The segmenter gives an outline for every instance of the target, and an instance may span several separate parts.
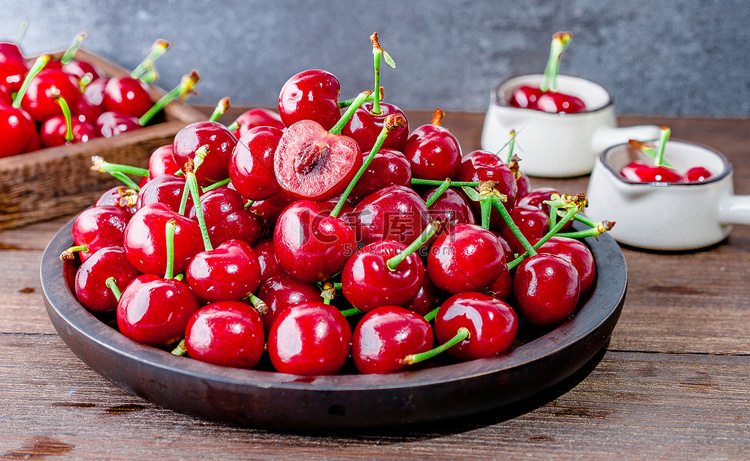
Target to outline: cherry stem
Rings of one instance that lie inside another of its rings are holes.
[[[26,34],[28,27],[29,24],[27,20],[23,20],[20,25],[19,30],[16,36],[14,43],[18,45],[22,42]]]
[[[349,317],[357,315],[364,313],[364,312],[356,308],[351,308],[349,309],[340,311],[343,316],[344,314],[344,317]]]
[[[95,172],[105,172],[109,173],[116,172],[120,172],[126,174],[131,174],[143,177],[148,177],[149,173],[148,169],[126,165],[106,162],[101,156],[92,156],[92,165],[91,170]]]
[[[185,345],[185,339],[182,339],[178,344],[172,351],[171,354],[178,356],[183,356],[187,354],[187,351]]]
[[[240,127],[239,123],[237,123],[236,121],[227,126],[227,129],[230,131],[234,131],[239,129]]]
[[[436,316],[439,311],[440,307],[438,307],[436,308],[424,315],[424,319],[429,322],[435,319]]]
[[[512,162],[513,158],[515,141],[515,137],[516,133],[515,130],[511,130],[510,132],[510,136],[509,145],[508,143],[509,150],[507,159],[506,164],[510,164]]]
[[[131,72],[130,76],[133,78],[137,78],[143,80],[144,78],[148,79],[152,78],[155,74],[153,67],[153,62],[158,58],[165,53],[170,44],[168,41],[159,38],[152,46],[151,50],[148,56]]]
[[[492,204],[495,209],[500,212],[501,215],[507,226],[516,237],[529,255],[535,255],[537,254],[535,250],[528,240],[523,234],[518,227],[501,201],[496,197],[492,197]]]
[[[667,142],[671,134],[671,128],[664,126],[662,126],[660,132],[659,144],[658,148],[656,152],[655,161],[656,166],[664,166],[665,164],[664,158],[665,154],[665,150]]]
[[[231,182],[231,178],[227,178],[225,179],[217,182],[202,188],[202,190],[205,194],[205,192],[219,188],[228,184]]]
[[[105,284],[110,290],[113,294],[117,302],[118,300],[118,303],[120,299],[122,294],[121,291],[118,286],[115,278],[114,277],[110,277],[106,279]]]
[[[215,122],[229,109],[230,105],[230,97],[226,97],[221,99],[217,105],[209,118],[209,121]]]
[[[69,106],[65,100],[60,94],[59,90],[53,86],[51,89],[54,95],[53,97],[57,102],[61,109],[63,113],[64,118],[66,122],[66,127],[65,140],[69,143],[73,142],[75,138],[73,134],[72,119],[71,111]]]
[[[265,315],[268,311],[268,305],[261,299],[252,293],[247,294],[247,298],[251,303],[254,309],[261,315]]]
[[[616,223],[613,221],[602,221],[595,224],[595,225],[588,229],[581,231],[566,233],[562,233],[556,234],[561,237],[576,238],[597,237],[603,233],[609,231],[613,228]]]
[[[490,217],[492,209],[492,197],[489,196],[484,198],[480,199],[481,221],[481,227],[485,229],[489,230],[490,224]]]
[[[440,226],[439,222],[436,221],[429,224],[419,236],[407,247],[398,254],[387,260],[387,266],[390,271],[395,271],[400,263],[410,255],[418,250],[436,233]]]
[[[31,82],[36,76],[47,64],[51,59],[50,55],[40,55],[35,61],[31,68],[28,72],[19,91],[16,95],[11,106],[17,109],[21,107],[21,102]]]
[[[372,149],[360,168],[341,196],[335,207],[329,216],[336,218],[343,207],[348,197],[361,177],[367,169],[384,142],[389,132],[398,128],[406,126],[406,121],[401,115],[391,114],[384,120],[383,128],[379,134]]]
[[[447,177],[441,184],[428,198],[425,202],[425,206],[428,208],[437,201],[440,197],[451,185],[451,180]]]
[[[130,188],[136,191],[140,191],[140,187],[131,179],[123,173],[118,171],[109,172],[110,175],[119,180],[124,184]]]
[[[564,225],[573,218],[580,210],[576,207],[570,209],[562,219],[556,224],[537,242],[532,246],[535,250],[542,246],[545,243],[553,236],[555,236]],[[520,255],[511,262],[507,264],[509,270],[511,270],[523,261],[529,253],[527,251]]]
[[[430,180],[424,179],[414,178],[410,181],[412,185],[421,185],[440,186],[446,181],[434,180]],[[481,184],[478,182],[454,181],[452,181],[450,186],[461,187],[477,187]]]
[[[559,73],[559,64],[561,55],[568,45],[573,35],[569,32],[558,32],[553,35],[550,50],[550,55],[544,74],[544,79],[539,88],[543,91],[548,91],[557,92],[557,77]]]
[[[629,146],[642,152],[648,156],[652,159],[656,160],[657,155],[657,151],[652,147],[648,144],[631,138],[628,142]],[[662,166],[670,168],[675,168],[666,158],[662,158]]]
[[[599,222],[593,220],[584,215],[579,213],[575,216],[575,220],[576,220],[592,228],[600,228],[602,233],[611,230],[617,222],[607,220]]]
[[[186,185],[189,189],[200,228],[205,250],[210,252],[213,248],[209,236],[203,213],[202,207],[200,203],[200,194],[198,188],[197,180],[194,173],[190,172],[186,172]]]
[[[433,116],[432,119],[430,123],[437,126],[442,126],[442,121],[445,115],[445,113],[439,108],[435,108],[437,109],[433,112]]]
[[[352,98],[347,100],[341,101],[338,102],[338,107],[341,108],[346,108],[350,106],[355,102],[357,98]],[[363,102],[373,101],[375,97],[375,93],[371,93]],[[383,97],[383,88],[381,86],[379,93],[379,97],[381,101]]]
[[[180,101],[184,101],[188,95],[192,93],[194,87],[200,79],[200,75],[194,69],[191,73],[182,77],[180,84],[158,100],[139,120],[139,125],[144,126],[169,103],[179,98]]]
[[[73,60],[76,53],[80,47],[82,43],[87,37],[87,32],[82,32],[75,36],[73,42],[63,55],[60,60],[61,64],[66,64]]]
[[[355,99],[353,103],[349,106],[344,114],[339,120],[329,131],[331,133],[336,135],[340,134],[344,127],[349,121],[356,111],[363,103],[365,100],[372,92],[369,90],[359,94]]]
[[[76,245],[78,246],[73,246],[62,252],[60,256],[61,261],[67,261],[72,260],[75,258],[74,254],[78,252],[88,252],[88,247],[85,245]]]
[[[322,284],[321,289],[321,296],[325,304],[330,304],[335,297],[337,293],[336,288],[334,282],[327,281]]]
[[[380,69],[383,50],[379,43],[377,31],[375,32],[369,37],[373,46],[374,64],[375,83],[374,88],[374,92],[378,91],[380,87]],[[375,98],[373,102],[373,106],[371,113],[375,115],[380,115],[382,112],[380,108],[380,103],[379,98]]]
[[[445,343],[428,351],[420,353],[408,355],[401,360],[401,364],[406,365],[410,365],[430,359],[454,346],[464,340],[470,338],[470,333],[468,329],[464,327],[460,327],[455,336]]]
[[[165,272],[164,279],[172,279],[174,276],[174,239],[176,224],[176,219],[169,219],[166,224],[165,228],[166,248],[167,255],[166,268]]]

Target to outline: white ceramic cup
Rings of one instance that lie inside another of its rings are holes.
[[[580,176],[591,172],[597,155],[606,148],[633,139],[647,141],[659,139],[659,127],[648,125],[629,127],[617,127],[613,99],[605,88],[591,81],[576,77],[558,75],[558,91],[579,97],[586,104],[587,112],[568,114],[549,113],[536,110],[512,107],[507,104],[514,90],[523,85],[539,87],[544,77],[540,74],[513,77],[500,83],[491,94],[489,107],[485,117],[481,140],[482,149],[497,153],[508,143],[511,129],[516,132],[516,152],[521,159],[520,167],[522,172],[530,176],[557,178]]]
[[[666,143],[665,157],[681,174],[695,166],[703,166],[711,172],[711,177],[702,183],[640,183],[627,180],[618,173],[622,167],[636,159],[643,159],[647,162],[654,162],[639,151],[625,144],[609,148],[598,157],[590,178],[587,194],[589,206],[583,213],[596,221],[608,220],[617,222],[610,233],[618,242],[640,248],[656,250],[694,250],[715,244],[726,238],[734,224],[750,224],[750,196],[736,196],[733,192],[733,175],[732,166],[723,154],[706,146],[686,141],[671,140]]]

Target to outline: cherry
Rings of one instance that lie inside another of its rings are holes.
[[[43,69],[31,80],[21,102],[21,106],[31,115],[34,120],[41,122],[53,116],[62,114],[62,110],[55,97],[62,97],[72,107],[76,106],[81,97],[81,93],[76,78],[57,69]]]
[[[168,145],[160,146],[150,155],[148,167],[149,173],[149,179],[153,179],[158,176],[166,174],[174,174],[181,170],[174,159],[172,145]]]
[[[280,129],[269,126],[259,126],[246,131],[239,140],[234,148],[230,158],[228,173],[234,188],[244,197],[250,200],[265,200],[275,195],[281,190],[274,173],[274,156],[283,133]]]
[[[424,316],[441,304],[445,297],[445,293],[439,290],[432,281],[428,273],[426,272],[420,289],[412,300],[401,305],[406,309],[414,312],[420,315]]]
[[[427,267],[430,277],[438,288],[449,293],[455,294],[468,291],[482,292],[500,277],[506,258],[505,253],[496,236],[490,231],[473,224],[457,224],[451,233],[444,234],[437,239],[430,250],[427,262]]]
[[[95,206],[82,211],[73,222],[72,234],[75,245],[79,247],[86,247],[79,252],[82,261],[84,261],[98,250],[107,246],[123,246],[124,231],[131,218],[131,214],[124,209],[114,206]]]
[[[285,129],[286,127],[277,113],[265,108],[258,108],[248,110],[239,116],[229,127],[233,134],[238,140],[248,131],[257,127],[272,127],[281,130]],[[235,125],[237,129],[231,129]]]
[[[513,90],[508,104],[513,107],[533,109],[537,109],[537,101],[542,92],[541,88],[523,85]]]
[[[441,235],[451,230],[457,224],[463,223],[468,224],[475,224],[475,218],[470,204],[463,194],[452,188],[447,188],[428,208],[430,219],[440,221],[443,225],[436,235]],[[421,196],[426,203],[439,187],[430,187],[423,192]]]
[[[107,284],[108,278],[113,278],[118,287],[124,289],[133,279],[142,274],[127,260],[124,250],[121,246],[108,246],[100,249],[82,263],[76,273],[74,284],[74,291],[79,302],[88,310],[95,313],[110,312],[116,309],[118,300]]]
[[[331,133],[325,130],[324,126],[312,120],[302,120],[291,125],[284,133],[280,140],[274,156],[274,172],[279,185],[291,195],[312,200],[323,200],[341,194],[354,177],[362,164],[361,150],[355,141],[348,137]]]
[[[340,83],[334,75],[326,71],[314,69],[304,71],[294,75],[283,85],[279,97],[278,107],[279,115],[284,124],[289,127],[302,120],[313,120],[322,126],[324,130],[329,130],[337,123],[341,115],[338,103],[338,99],[340,92]]]
[[[433,332],[429,323],[420,315],[400,307],[394,306],[383,306],[367,313],[358,323],[353,334],[351,354],[354,362],[360,373],[370,374],[375,373],[390,373],[405,370],[409,365],[402,360],[409,355],[428,351],[433,345]]]
[[[595,277],[596,268],[595,261],[591,252],[586,245],[579,241],[571,238],[557,236],[553,236],[546,242],[537,249],[537,253],[547,253],[552,254],[568,261],[575,267],[580,279],[580,290],[581,294],[587,293],[593,284]]]
[[[303,200],[295,203],[286,208],[279,217],[274,232],[274,252],[279,263],[286,272],[298,279],[309,282],[325,281],[341,270],[356,248],[355,232],[344,221],[329,215],[334,206],[329,203]]]
[[[640,161],[634,161],[624,166],[620,172],[624,178],[632,181],[645,183],[656,182],[673,183],[680,182],[682,178],[674,169],[664,166],[652,166]]]
[[[24,61],[25,59],[22,50],[16,42],[0,42],[0,62],[11,60]]]
[[[354,209],[351,215],[351,221],[357,232],[357,241],[363,244],[367,244],[382,240],[392,240],[405,244],[411,243],[425,228],[427,224],[427,208],[419,195],[408,187],[397,185],[392,185],[375,192],[364,198]]]
[[[212,250],[200,252],[193,257],[186,268],[186,279],[190,287],[200,299],[211,303],[223,301],[239,301],[256,290],[260,284],[260,268],[258,259],[250,245],[240,240],[229,240],[222,243]]]
[[[466,360],[490,357],[508,350],[512,345],[516,337],[518,329],[518,321],[515,311],[509,305],[502,301],[480,293],[465,292],[456,294],[445,301],[440,308],[435,319],[434,327],[437,340],[441,343],[445,343],[454,338],[461,328],[468,330],[468,337],[457,344],[448,349],[448,353],[455,357]]]
[[[350,198],[356,203],[373,193],[388,186],[397,185],[409,187],[411,183],[411,179],[412,175],[408,160],[401,152],[393,149],[381,148],[377,152],[351,192]],[[371,153],[367,152],[362,155],[365,160]]]
[[[198,300],[186,283],[175,279],[165,278],[152,274],[144,274],[134,279],[122,293],[117,309],[117,321],[120,332],[125,336],[137,342],[158,347],[164,347],[176,343],[183,337],[187,324],[191,317],[200,308]]]
[[[21,89],[25,76],[29,70],[23,60],[9,59],[11,60],[0,61],[0,85],[4,86],[10,93],[16,93]]]
[[[96,120],[96,125],[103,137],[112,137],[124,133],[137,130],[143,128],[136,117],[126,114],[113,111],[108,111],[102,113]]]
[[[104,192],[96,201],[94,206],[115,206],[123,209],[131,214],[135,213],[136,209],[135,204],[137,200],[138,194],[134,189],[128,188],[121,186],[116,186]]]
[[[401,109],[392,104],[380,103],[380,113],[373,113],[373,102],[365,102],[355,111],[350,121],[346,124],[342,130],[342,134],[355,140],[363,152],[370,151],[373,147],[378,136],[382,130],[386,119],[390,115],[397,115],[402,117],[406,121],[406,115]],[[409,135],[408,120],[403,126],[398,128],[391,133],[383,144],[383,148],[389,148],[400,151],[404,150]]]
[[[39,143],[39,138],[37,134],[36,125],[33,119],[25,110],[8,105],[0,104],[0,136],[3,141],[0,145],[0,158],[16,155],[34,150],[35,143]]]
[[[44,147],[51,147],[89,141],[89,140],[99,136],[99,132],[93,124],[75,119],[72,120],[72,140],[66,140],[68,131],[67,123],[64,116],[58,115],[45,120],[40,130],[40,136],[41,142]]]
[[[579,98],[575,96],[558,92],[544,92],[538,97],[536,106],[537,110],[552,113],[574,113],[583,112],[587,109],[585,103]]]
[[[279,216],[288,206],[297,201],[297,199],[283,191],[265,200],[254,201],[250,207],[250,210],[260,218],[265,228],[273,231],[276,222]]]
[[[283,311],[275,321],[269,333],[268,350],[270,358],[277,372],[301,375],[319,375],[334,374],[342,368],[348,356],[350,348],[351,329],[345,316],[336,308],[321,302],[308,302],[298,304]]]
[[[304,282],[284,273],[280,273],[264,280],[259,288],[258,295],[266,304],[268,309],[262,318],[266,331],[270,331],[270,329],[276,319],[283,311],[292,306],[306,302],[322,302],[321,291],[314,283]]]
[[[253,247],[259,262],[260,270],[260,277],[262,281],[264,281],[274,276],[286,274],[277,259],[273,248],[273,239],[265,238],[258,241]],[[267,303],[269,302],[264,299]]]
[[[495,187],[499,192],[508,198],[504,203],[506,210],[511,211],[516,201],[518,190],[515,177],[509,166],[493,153],[481,150],[477,150],[468,154],[463,158],[458,175],[458,180],[474,182],[491,181],[495,182]],[[491,225],[494,227],[499,225],[503,221],[499,213],[493,212],[491,216]],[[475,213],[479,212],[479,204],[471,203],[475,208]]]
[[[439,108],[434,111],[432,123],[421,126],[414,130],[409,137],[404,148],[404,154],[409,160],[414,178],[441,180],[447,178],[455,178],[459,170],[462,159],[462,152],[459,142],[451,132],[441,126],[444,114]]]
[[[685,182],[703,182],[710,178],[712,174],[707,168],[700,166],[696,166],[698,167],[693,167],[687,170],[682,179]]]
[[[514,281],[514,294],[518,304],[520,315],[531,324],[538,327],[551,327],[560,323],[572,315],[576,308],[580,294],[580,280],[579,275],[574,266],[566,260],[553,254],[540,253],[526,258],[517,266]]]
[[[199,197],[210,240],[215,246],[232,239],[243,240],[252,246],[259,238],[262,231],[262,224],[259,217],[244,207],[244,200],[235,190],[225,187],[220,187],[204,193]],[[197,220],[197,211],[194,206],[190,211],[189,217]]]
[[[341,275],[342,287],[342,292],[352,306],[364,312],[368,312],[380,306],[406,304],[414,298],[422,287],[424,276],[424,265],[416,253],[412,253],[405,257],[396,267],[392,267],[391,260],[405,251],[407,247],[403,244],[392,240],[382,240],[365,246],[359,250],[346,262]]]
[[[489,287],[485,292],[487,294],[497,299],[508,302],[511,300],[513,293],[513,279],[507,264],[505,264],[500,275]]]
[[[160,203],[166,205],[173,211],[180,212],[182,199],[186,186],[185,177],[171,174],[162,174],[148,181],[141,189],[138,194],[136,205],[138,209],[142,208],[150,204]],[[193,203],[192,199],[188,194],[185,211],[190,211],[193,207]]]
[[[107,77],[100,77],[88,83],[83,90],[82,99],[92,106],[99,108],[102,112],[106,111],[104,104],[104,90],[109,80]]]
[[[103,91],[103,102],[104,106],[107,111],[113,111],[139,118],[145,114],[153,106],[153,101],[150,95],[148,86],[138,79],[128,76],[110,77],[107,81]]]
[[[173,219],[175,223],[174,242],[174,273],[184,272],[193,256],[203,250],[201,233],[198,223],[177,213],[163,203],[152,203],[142,207],[133,215],[124,231],[124,245],[129,261],[144,274],[164,274],[168,263],[165,225]]]
[[[261,317],[249,304],[233,301],[226,301],[207,305],[193,314],[186,327],[185,334],[185,348],[190,357],[205,362],[223,366],[250,369],[257,365],[261,358],[264,348],[264,332]]]
[[[550,228],[548,214],[539,208],[527,205],[516,205],[510,213],[510,216],[523,234],[529,241],[534,241],[539,239],[546,235]],[[509,244],[513,252],[521,254],[526,250],[523,245],[506,224],[500,225],[500,234],[505,241]]]
[[[93,64],[88,62],[74,59],[62,65],[62,71],[75,77],[80,80],[86,77],[91,81],[93,81],[99,78],[103,75],[103,71]]]
[[[232,153],[237,143],[237,139],[225,126],[217,122],[205,121],[190,124],[183,128],[175,135],[173,143],[173,155],[177,164],[181,167],[185,165],[188,159],[195,159],[196,153],[202,146],[208,146],[208,152],[205,158],[195,172],[199,185],[204,186],[221,181],[229,177],[229,164]]]

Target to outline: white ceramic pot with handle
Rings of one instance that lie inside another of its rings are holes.
[[[544,112],[532,109],[511,107],[508,103],[514,90],[523,85],[538,87],[544,78],[542,74],[513,77],[502,82],[493,90],[484,122],[481,140],[482,149],[498,153],[508,142],[511,129],[516,132],[516,151],[521,159],[520,168],[527,175],[541,177],[559,178],[580,176],[591,172],[597,155],[606,148],[633,139],[647,141],[659,139],[659,127],[648,125],[629,127],[618,127],[612,98],[607,90],[599,84],[581,78],[563,75],[557,77],[558,88],[560,92],[577,96],[586,104],[587,111],[573,114]]]
[[[734,196],[732,165],[723,154],[711,148],[689,141],[671,140],[666,143],[665,157],[681,174],[695,166],[703,166],[711,172],[711,176],[702,183],[641,183],[627,180],[619,173],[623,166],[637,159],[653,162],[638,150],[624,144],[609,148],[598,157],[590,178],[587,193],[589,207],[583,212],[592,219],[617,221],[610,233],[618,242],[640,248],[654,250],[695,250],[715,244],[726,238],[734,224],[750,224],[750,196]]]

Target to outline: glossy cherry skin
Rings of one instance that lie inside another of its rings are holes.
[[[250,305],[241,302],[231,301],[225,301],[207,305],[193,314],[186,327],[185,334],[185,349],[191,358],[216,365],[249,369],[257,365],[261,358],[264,348],[264,332],[261,317]]]
[[[18,92],[21,88],[24,80],[28,71],[28,69],[23,60],[9,59],[11,60],[0,61],[0,83],[12,93]]]
[[[228,173],[234,187],[244,198],[251,200],[264,200],[277,194],[281,189],[276,179],[274,171],[274,156],[283,132],[278,128],[267,126],[259,126],[246,131],[238,141],[231,154]]]
[[[423,316],[435,309],[444,301],[447,295],[436,287],[429,276],[429,272],[426,272],[421,286],[414,298],[410,301],[401,305],[404,308]]]
[[[96,120],[96,125],[102,136],[107,138],[128,132],[134,131],[142,128],[137,118],[133,116],[113,111],[105,111]]]
[[[109,78],[103,92],[103,100],[104,106],[107,111],[114,111],[139,118],[149,110],[153,104],[149,91],[148,86],[139,80],[128,76],[121,76]]]
[[[333,374],[340,370],[347,358],[350,351],[351,329],[347,320],[338,309],[320,302],[309,302],[295,305],[283,311],[275,321],[269,333],[268,344],[269,355],[276,370],[282,373],[302,375],[322,375]]]
[[[40,129],[40,138],[41,142],[44,147],[51,147],[71,144],[73,143],[86,142],[100,135],[100,133],[94,125],[88,122],[73,118],[71,124],[73,137],[73,141],[66,141],[66,135],[68,130],[66,121],[64,115],[58,115],[45,120]]]
[[[398,306],[383,306],[367,313],[358,323],[352,337],[352,347],[351,352],[354,363],[360,373],[367,374],[377,374],[397,372],[407,369],[409,365],[403,364],[402,360],[410,355],[428,351],[433,347],[433,334],[432,327],[422,316]]]
[[[301,120],[312,120],[322,125],[325,130],[331,129],[338,121],[342,114],[338,106],[338,98],[340,94],[340,84],[337,78],[332,74],[323,70],[312,69],[301,72],[291,77],[283,86],[280,92],[278,104],[279,115],[284,124],[288,127]]]
[[[698,166],[688,169],[683,176],[683,182],[703,182],[711,177],[712,173],[704,167]]]
[[[25,61],[22,50],[16,43],[12,42],[0,42],[0,62],[12,60]]]
[[[266,303],[268,310],[262,317],[263,323],[267,331],[269,331],[276,318],[285,310],[292,306],[306,302],[322,302],[321,291],[316,284],[302,281],[284,273],[273,276],[263,281],[258,292],[258,296]]]
[[[229,161],[238,140],[233,135],[224,125],[217,122],[204,121],[190,124],[183,128],[175,135],[173,143],[173,155],[177,164],[182,168],[189,158],[195,158],[196,151],[204,145],[208,145],[209,151],[202,163],[195,172],[199,185],[204,186],[229,178]]]
[[[244,199],[234,190],[223,186],[204,193],[199,198],[210,240],[214,246],[233,239],[242,240],[252,245],[259,239],[262,231],[262,224],[259,217],[244,207]],[[197,213],[194,207],[190,210],[189,216],[197,222]]]
[[[624,166],[620,172],[623,177],[631,181],[647,183],[656,182],[674,183],[681,182],[682,178],[675,170],[664,166],[658,166],[648,165],[640,161],[634,161]]]
[[[533,242],[546,235],[549,230],[549,217],[544,211],[538,208],[526,205],[516,205],[510,213],[512,219],[526,239]],[[500,234],[505,241],[509,244],[513,252],[521,254],[526,251],[522,244],[505,223],[500,226]]]
[[[99,78],[104,73],[98,67],[88,62],[74,59],[61,66],[62,71],[74,76],[80,80],[88,75],[90,76],[90,80],[93,81]]]
[[[81,98],[76,106],[70,109],[73,115],[73,118],[83,122],[84,121],[90,123],[95,126],[98,119],[104,112],[103,106],[95,106],[90,104],[85,98]],[[99,134],[101,134],[101,130],[99,129]]]
[[[516,180],[518,192],[517,195],[517,199],[529,193],[532,189],[529,177],[521,171]]]
[[[171,174],[163,174],[152,179],[143,186],[139,192],[136,204],[137,209],[142,208],[149,204],[160,203],[167,205],[173,211],[178,212],[179,210],[183,192],[186,186],[185,177]],[[188,194],[186,209],[189,212],[193,207],[192,196]]]
[[[137,198],[137,192],[133,189],[122,186],[116,186],[104,192],[95,203],[94,206],[114,206],[123,209],[131,214],[135,213],[136,209],[134,202]]]
[[[513,279],[506,264],[503,268],[503,270],[497,280],[494,281],[484,293],[487,294],[495,298],[503,301],[510,302],[513,294]]]
[[[357,203],[369,195],[379,190],[392,185],[397,185],[410,187],[412,175],[408,160],[401,152],[393,149],[381,148],[377,152],[368,166],[356,184],[349,197],[355,203]],[[370,152],[363,152],[363,161],[369,156]]]
[[[299,200],[283,191],[267,199],[263,200],[255,201],[249,209],[258,216],[261,220],[265,229],[268,230],[268,234],[272,235],[277,220],[280,214],[290,205]]]
[[[480,293],[465,292],[452,296],[443,303],[435,319],[434,327],[437,340],[442,344],[453,338],[461,327],[468,329],[470,336],[447,350],[449,354],[460,359],[467,360],[490,357],[509,350],[518,334],[518,319],[516,313],[509,305],[502,301]]]
[[[274,156],[274,173],[281,188],[295,197],[319,201],[341,194],[353,179],[362,164],[362,153],[357,143],[349,137],[330,133],[320,124],[312,120],[302,120],[288,127],[281,138]]]
[[[187,324],[191,317],[199,308],[199,301],[185,282],[174,279],[165,279],[153,274],[144,274],[134,279],[123,292],[117,307],[117,321],[120,332],[127,337],[137,342],[157,347],[163,347],[171,345],[179,341],[184,335]]]
[[[439,221],[443,224],[436,234],[438,236],[451,231],[458,224],[476,224],[474,213],[467,198],[463,194],[452,188],[448,188],[441,195],[428,209],[428,213],[430,221]],[[425,202],[430,198],[438,187],[430,187],[423,192],[421,196]]]
[[[596,266],[594,258],[591,252],[585,244],[580,241],[575,239],[557,236],[553,236],[536,250],[540,253],[549,253],[564,259],[571,263],[575,268],[578,273],[580,280],[580,290],[581,294],[587,293],[592,286],[595,279],[596,271]]]
[[[549,205],[543,202],[551,200],[552,194],[562,195],[560,192],[553,188],[547,187],[542,187],[530,190],[524,194],[519,196],[516,203],[517,206],[531,206],[539,209],[549,216],[551,209]],[[561,231],[568,231],[572,229],[573,220],[571,220],[562,227]]]
[[[257,127],[272,127],[281,130],[285,129],[286,127],[277,113],[268,109],[262,108],[258,108],[254,109],[250,109],[239,116],[234,122],[238,127],[238,129],[231,131],[238,140],[248,131]]]
[[[491,180],[496,182],[496,189],[507,197],[507,201],[504,203],[506,210],[511,211],[517,199],[518,190],[515,176],[508,166],[501,159],[491,152],[478,150],[471,152],[465,156],[461,164],[457,180],[464,181],[478,182]],[[491,226],[497,227],[504,222],[499,212],[493,209],[491,215]],[[471,201],[471,204],[474,209],[477,222],[481,221],[480,206],[478,202]]]
[[[142,207],[134,214],[124,231],[124,245],[128,259],[137,269],[146,274],[164,275],[167,267],[166,223],[173,219],[175,223],[174,242],[174,274],[184,272],[193,256],[204,249],[200,230],[198,223],[175,212],[166,205],[161,203],[154,203]]]
[[[109,78],[101,77],[91,81],[83,90],[83,99],[91,105],[96,107],[100,107],[102,111],[106,111],[104,104],[104,91],[109,80]]]
[[[356,110],[349,121],[344,127],[341,134],[352,138],[358,143],[362,152],[366,152],[371,151],[378,137],[382,131],[386,117],[390,115],[400,115],[406,122],[405,126],[399,127],[389,132],[383,143],[382,147],[403,151],[406,145],[409,134],[408,121],[404,112],[394,104],[380,103],[381,114],[372,114],[373,102],[365,102]]]
[[[416,253],[412,253],[401,262],[394,271],[386,265],[389,259],[399,254],[405,249],[406,245],[390,240],[382,240],[365,246],[356,252],[346,263],[341,276],[342,292],[351,305],[364,312],[368,312],[380,306],[406,304],[414,298],[421,288],[425,274],[424,265]]]
[[[111,206],[95,206],[82,211],[76,218],[73,224],[72,233],[73,240],[77,246],[86,245],[87,251],[78,252],[83,262],[98,250],[105,247],[123,245],[124,232],[132,215],[127,211],[119,207]]]
[[[443,180],[447,178],[455,178],[462,162],[462,153],[460,145],[455,136],[447,129],[439,125],[428,124],[419,127],[412,132],[407,141],[403,151],[411,166],[413,176],[416,178],[436,180]]]
[[[35,122],[32,118],[25,110],[13,108],[11,105],[0,104],[0,137],[3,141],[0,145],[0,158],[16,155],[26,152],[31,151],[35,140],[38,142],[38,136]]]
[[[312,282],[324,281],[341,271],[348,259],[356,249],[355,231],[343,221],[328,214],[334,208],[329,202],[297,201],[285,209],[279,217],[274,230],[274,252],[283,270],[301,281]]]
[[[407,245],[414,241],[423,231],[427,225],[428,211],[420,196],[413,190],[405,186],[393,185],[384,188],[369,195],[359,202],[348,218],[352,226],[356,229],[358,243],[367,244],[382,240],[393,240]]]
[[[273,240],[268,238],[264,238],[255,243],[253,247],[259,262],[261,281],[264,281],[274,276],[286,274],[277,259],[273,248]]]
[[[34,120],[41,122],[53,116],[62,114],[62,109],[53,96],[57,91],[70,107],[75,107],[81,97],[81,92],[76,78],[57,69],[43,69],[31,81],[21,101],[21,107],[29,113]]]
[[[148,165],[149,173],[149,178],[152,179],[160,175],[169,174],[173,175],[178,172],[180,168],[175,161],[173,155],[172,144],[158,147],[150,156]]]
[[[536,109],[542,111],[552,113],[578,113],[586,111],[586,105],[581,99],[572,95],[559,92],[546,91],[539,95],[536,102]]]
[[[540,253],[536,255],[528,257],[517,266],[514,278],[514,294],[519,310],[519,314],[530,324],[539,327],[552,327],[562,322],[573,314],[576,308],[580,294],[580,280],[579,275],[574,266],[563,258],[550,254]]]
[[[239,301],[255,291],[260,284],[260,268],[258,259],[250,245],[240,240],[229,240],[222,243],[212,250],[200,252],[193,257],[186,269],[186,279],[190,287],[200,299],[207,302],[234,301]]]
[[[431,279],[439,289],[454,294],[470,291],[481,292],[488,288],[501,274],[506,258],[504,250],[493,233],[479,226],[471,224],[457,224],[451,233],[443,235],[436,240],[430,250],[427,262],[427,268]]]
[[[100,249],[80,265],[76,273],[74,285],[75,294],[80,303],[88,310],[95,313],[115,311],[118,302],[113,293],[106,284],[107,279],[113,277],[117,286],[121,291],[125,289],[131,281],[141,274],[126,258],[124,250],[121,246],[111,246]]]
[[[538,87],[533,87],[524,85],[517,88],[512,92],[510,102],[509,100],[509,105],[513,107],[535,109],[537,109],[537,101],[542,92],[542,90]]]

